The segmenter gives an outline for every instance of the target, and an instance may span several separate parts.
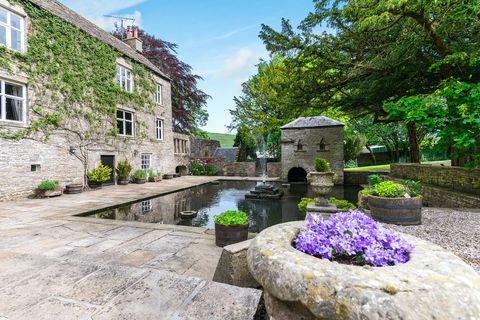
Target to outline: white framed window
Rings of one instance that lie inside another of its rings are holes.
[[[133,112],[131,112],[123,110],[117,110],[117,124],[118,134],[122,136],[128,136],[133,137],[134,135],[134,116]]]
[[[155,102],[160,105],[163,105],[163,88],[162,84],[158,83],[157,82],[156,89],[155,98]]]
[[[156,122],[156,136],[157,140],[163,140],[164,136],[164,121],[161,119],[157,119]]]
[[[141,205],[142,207],[142,213],[147,213],[151,211],[152,211],[153,207],[152,202],[152,200],[145,200],[147,201],[142,201]]]
[[[134,85],[133,74],[131,70],[123,66],[117,64],[116,71],[116,81],[119,86],[124,90],[128,92],[133,92],[134,88]]]
[[[141,154],[141,169],[146,170],[148,170],[147,171],[151,169],[151,154]]]
[[[25,123],[26,121],[26,86],[12,83],[0,79],[0,121],[7,121]]]
[[[19,51],[24,51],[24,18],[1,7],[0,8],[0,45],[3,45],[12,50]]]

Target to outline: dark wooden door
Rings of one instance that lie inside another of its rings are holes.
[[[115,156],[107,155],[101,155],[101,161],[102,165],[104,165],[110,167],[112,170],[110,175],[110,179],[108,181],[104,182],[104,185],[113,185],[115,182]]]

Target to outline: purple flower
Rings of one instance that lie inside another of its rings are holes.
[[[309,215],[307,220],[306,227],[300,231],[295,240],[295,245],[298,250],[319,258],[342,261],[360,265],[366,264],[374,266],[386,266],[406,263],[409,259],[409,253],[413,251],[414,247],[408,243],[398,234],[391,230],[383,228],[372,219],[359,210],[348,211],[333,215],[328,219],[324,219],[319,215]]]

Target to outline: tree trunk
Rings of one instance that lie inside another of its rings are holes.
[[[411,122],[410,122],[406,124],[409,142],[409,146],[410,160],[411,163],[420,163],[420,155],[419,144],[417,134],[417,129],[415,123]]]
[[[373,165],[376,165],[377,161],[376,162],[376,158],[373,151],[370,147],[371,146],[366,146],[366,147],[369,152],[373,162]]]

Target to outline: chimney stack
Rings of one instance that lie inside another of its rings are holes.
[[[141,39],[139,37],[139,32],[138,27],[134,26],[128,26],[127,29],[126,33],[126,37],[124,41],[125,43],[140,53],[143,53],[143,43]]]

